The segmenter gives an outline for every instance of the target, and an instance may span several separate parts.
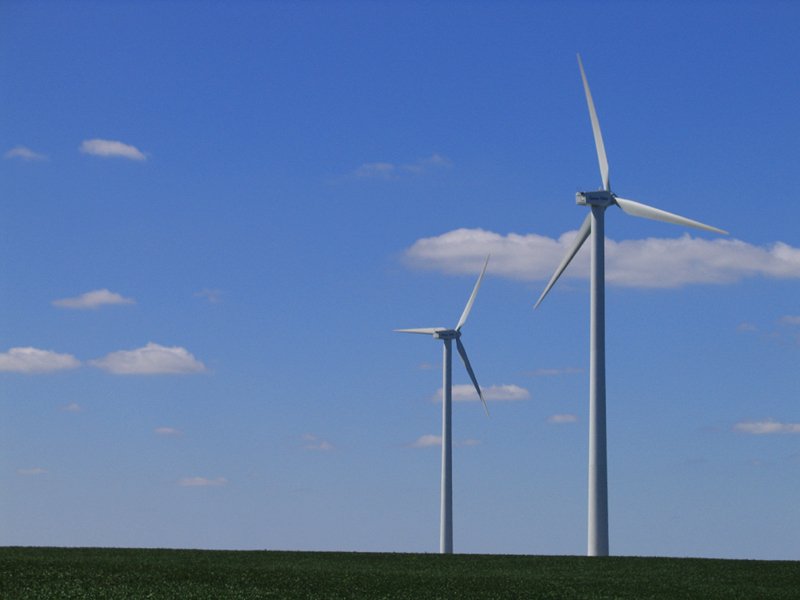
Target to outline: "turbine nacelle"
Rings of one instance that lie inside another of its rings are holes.
[[[461,337],[461,332],[456,330],[440,330],[433,333],[433,337],[437,339],[443,339],[441,340],[451,339],[449,340],[457,339]]]
[[[603,190],[598,191],[584,192],[576,192],[576,204],[584,206],[594,206],[607,207],[616,203],[616,198],[614,194],[609,191]]]

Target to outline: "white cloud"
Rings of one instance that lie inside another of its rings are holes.
[[[211,487],[227,485],[228,481],[225,477],[220,477],[212,479],[197,476],[195,477],[186,477],[182,478],[178,481],[178,485],[184,487]]]
[[[398,164],[387,162],[381,162],[365,163],[358,167],[354,172],[355,177],[362,178],[393,179],[404,175],[417,175],[433,169],[444,168],[448,167],[452,165],[451,161],[442,155],[434,153],[430,156],[411,163]]]
[[[674,288],[690,284],[707,283],[722,284],[735,282],[747,277],[800,278],[800,249],[778,241],[766,247],[755,246],[742,241],[718,238],[707,240],[686,234],[678,238],[652,238],[622,241],[606,240],[606,279],[609,284],[628,287],[653,288]],[[457,229],[435,237],[419,239],[405,251],[405,259],[412,267],[436,270],[451,274],[472,274],[479,271],[487,254],[492,254],[491,274],[525,281],[549,279],[577,232],[570,231],[555,239],[535,234],[500,234],[480,229]],[[562,277],[589,278],[589,252],[582,248]]]
[[[102,289],[90,291],[75,297],[53,300],[52,304],[57,307],[73,309],[96,309],[102,306],[109,305],[123,305],[134,304],[135,300],[131,298],[126,298],[117,293],[112,292],[106,288]]]
[[[17,469],[17,474],[25,476],[35,476],[45,474],[48,472],[46,469],[39,467],[29,468]]]
[[[155,433],[160,436],[167,436],[176,437],[182,435],[181,431],[175,428],[171,427],[159,427],[154,429]]]
[[[74,356],[46,350],[42,350],[31,347],[15,347],[4,353],[0,353],[0,371],[26,373],[43,373],[76,368],[81,364]]]
[[[221,302],[223,293],[221,290],[215,289],[209,289],[205,288],[193,294],[196,297],[206,298],[209,303],[216,304]]]
[[[40,161],[48,159],[46,155],[36,152],[24,146],[17,146],[4,153],[3,157],[6,159],[11,159],[18,158],[25,161]]]
[[[304,434],[301,439],[305,442],[304,449],[308,450],[328,452],[334,450],[335,446],[328,441],[320,438],[312,434]]]
[[[87,154],[104,157],[120,157],[132,160],[142,161],[146,160],[146,155],[134,146],[118,141],[98,139],[91,139],[82,141],[80,148],[80,152]]]
[[[61,410],[65,412],[71,412],[75,413],[83,411],[83,407],[76,402],[72,402],[68,404],[61,407]]]
[[[89,361],[89,364],[114,374],[131,375],[180,374],[200,373],[206,371],[206,366],[183,347],[167,347],[151,342],[144,347],[132,350],[113,352],[102,358]]]
[[[548,417],[547,422],[554,424],[562,424],[573,423],[577,421],[576,415],[570,414],[555,414]]]
[[[422,448],[436,446],[441,446],[442,442],[441,436],[437,436],[432,434],[427,434],[420,437],[409,446],[416,448]]]
[[[528,390],[519,386],[511,384],[506,384],[502,385],[495,385],[487,387],[480,387],[485,401],[515,401],[530,399],[530,394]],[[478,401],[479,398],[472,384],[457,384],[452,386],[452,401]],[[431,399],[440,403],[442,396],[442,388],[441,387]]]
[[[800,316],[787,315],[781,318],[781,323],[787,325],[800,325]]]
[[[742,332],[754,332],[758,331],[757,326],[751,323],[747,322],[741,322],[737,327],[737,331]]]
[[[755,435],[786,434],[800,434],[800,423],[783,423],[770,419],[758,421],[741,422],[734,425],[734,430],[743,433]]]

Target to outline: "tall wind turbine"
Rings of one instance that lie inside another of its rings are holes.
[[[471,380],[488,416],[488,408],[461,340],[461,330],[466,322],[476,297],[488,264],[488,256],[462,314],[454,330],[440,327],[428,328],[396,329],[396,332],[432,335],[436,339],[440,339],[444,342],[443,357],[442,440],[441,501],[440,516],[440,553],[450,555],[453,551],[452,498],[452,441],[451,437],[452,425],[451,411],[452,397],[452,340],[456,341],[457,349]]]
[[[590,406],[588,512],[588,556],[607,556],[609,552],[606,431],[604,287],[604,212],[610,206],[615,205],[630,215],[726,234],[723,230],[637,202],[619,197],[610,190],[609,167],[596,111],[581,59],[578,54],[578,62],[589,112],[600,169],[602,190],[576,193],[576,204],[590,207],[591,211],[586,217],[572,245],[555,271],[534,307],[538,307],[588,237],[592,234],[591,253],[590,345]]]

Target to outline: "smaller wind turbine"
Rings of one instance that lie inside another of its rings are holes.
[[[396,329],[396,332],[432,335],[436,339],[440,339],[444,342],[443,357],[442,469],[441,484],[440,541],[440,553],[449,554],[453,552],[452,499],[452,441],[451,437],[452,425],[452,341],[455,340],[458,352],[488,416],[488,408],[461,340],[461,330],[466,322],[472,308],[488,264],[488,255],[469,299],[455,328],[449,329],[440,327],[428,328]]]

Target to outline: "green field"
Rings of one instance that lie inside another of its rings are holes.
[[[0,598],[7,600],[161,598],[179,599],[260,598],[371,599],[392,598],[411,599],[446,598],[472,599],[507,598],[599,599],[604,598],[669,599],[696,598],[755,599],[800,597],[800,562],[616,557],[607,558],[476,555],[394,554],[114,549],[0,548]]]

